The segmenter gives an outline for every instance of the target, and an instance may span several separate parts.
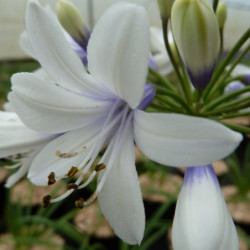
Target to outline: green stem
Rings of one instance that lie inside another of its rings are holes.
[[[235,113],[223,115],[214,117],[210,117],[210,118],[218,120],[228,119],[232,118],[241,117],[245,117],[250,116],[250,112],[243,112],[241,113]]]
[[[217,115],[228,112],[232,112],[240,110],[246,108],[248,108],[250,104],[250,101],[248,101],[240,105],[231,107],[231,106],[226,107],[214,110],[215,111],[211,111],[206,113],[201,113],[205,116],[208,116]]]
[[[215,72],[213,76],[211,81],[205,90],[203,95],[204,99],[205,103],[211,93],[212,88],[213,89],[216,82],[219,78],[226,67],[230,62],[235,55],[250,36],[250,27],[242,36],[232,49],[228,54],[221,64]]]
[[[247,97],[235,100],[228,103],[220,106],[221,109],[224,108],[232,107],[243,104],[244,103],[249,103],[250,99],[248,95]]]
[[[176,108],[164,106],[158,104],[152,103],[151,103],[150,107],[155,108],[156,112],[163,112],[167,113],[171,112],[176,113],[185,113],[181,110]]]
[[[162,204],[159,208],[154,214],[148,223],[146,228],[145,231],[144,237],[149,237],[147,236],[151,233],[155,226],[155,224],[157,224],[161,218],[171,205],[176,201],[176,196],[177,198],[176,192],[175,194],[170,195],[169,194],[167,198],[168,198],[166,202]]]
[[[170,91],[164,89],[164,90],[159,91],[159,93],[157,90],[157,94],[161,94],[166,95],[169,97],[171,97],[175,100],[189,113],[193,114],[193,111],[191,107],[190,109],[190,107],[181,96],[180,96],[174,92]]]
[[[197,90],[197,99],[195,109],[195,113],[198,114],[202,104],[202,95],[203,91],[199,90]]]
[[[147,239],[147,240],[144,241],[140,247],[140,250],[145,250],[150,249],[150,248],[154,242],[155,242],[161,237],[165,234],[166,236],[167,231],[171,226],[171,224],[169,223],[161,227],[155,232],[150,235]]]
[[[171,83],[170,83],[161,75],[156,71],[154,69],[150,68],[149,69],[149,73],[151,74],[155,77],[156,77],[160,84],[161,84],[168,89],[172,91],[176,91],[175,90]]]
[[[183,108],[178,104],[180,103],[177,103],[173,100],[169,98],[168,98],[165,96],[157,95],[155,98],[156,101],[160,100],[159,101],[160,103],[164,105],[169,105],[171,107],[179,109]]]
[[[243,126],[229,123],[225,122],[221,122],[221,123],[230,128],[236,131],[246,134],[250,134],[250,128],[248,127]]]
[[[185,67],[183,63],[182,62],[181,57],[180,60],[181,63],[180,63],[182,71],[184,78],[184,85],[183,83],[184,92],[186,93],[186,97],[189,104],[192,105],[192,96],[191,83]]]
[[[218,57],[220,61],[223,52],[224,44],[224,43],[223,28],[221,28],[219,29],[220,41],[220,46],[219,57]]]
[[[183,79],[181,74],[179,70],[177,62],[176,62],[171,49],[170,46],[168,38],[168,18],[166,19],[162,19],[163,33],[164,40],[166,49],[168,53],[170,60],[174,68],[178,79],[180,84],[181,84],[181,88],[187,101],[190,103],[192,102],[191,96],[192,95],[187,93],[189,93],[187,83],[188,85],[189,84],[189,80],[188,83],[185,82],[185,79]]]
[[[213,109],[218,106],[222,103],[227,101],[240,95],[244,93],[250,92],[250,86],[233,92],[223,96],[219,98],[218,98],[205,107],[204,112],[205,110],[205,112]]]
[[[211,92],[210,95],[210,97],[214,96],[214,95],[217,91],[222,89],[230,82],[232,81],[228,81],[226,80],[230,75],[231,73],[238,64],[247,53],[249,51],[250,47],[250,45],[246,47],[241,54],[230,67],[226,74],[225,74],[223,78],[214,88]],[[234,80],[242,80],[242,77],[241,79],[237,79],[237,78]]]
[[[35,224],[40,224],[45,225],[57,231],[66,235],[76,242],[80,244],[82,244],[84,239],[82,235],[75,230],[72,225],[66,222],[62,223],[61,223],[58,221],[53,221],[43,217],[26,216],[19,219],[24,223],[29,223],[31,222]]]
[[[171,63],[172,63],[175,70],[178,78],[181,83],[182,81],[182,77],[179,71],[178,64],[177,64],[173,55],[169,44],[168,35],[168,18],[164,19],[162,19],[163,33],[164,40],[166,49],[168,53]]]
[[[243,76],[239,76],[235,77],[229,78],[228,79],[224,81],[223,86],[221,83],[220,89],[222,90],[230,83],[235,81],[239,81],[242,82],[243,78]]]

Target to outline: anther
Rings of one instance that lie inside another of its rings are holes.
[[[82,198],[80,198],[80,199],[75,201],[75,207],[79,208],[83,208],[84,206],[84,202],[86,201]]]
[[[78,153],[77,152],[69,153],[61,153],[58,149],[55,153],[57,157],[58,156],[60,158],[70,158],[75,157]]]
[[[43,207],[46,208],[50,205],[51,197],[50,195],[45,195],[47,196],[44,196],[42,200],[43,204]]]
[[[95,191],[96,192],[92,193],[90,197],[85,201],[84,200],[84,205],[88,205],[92,203],[96,198],[97,196],[97,192]]]
[[[78,172],[78,168],[73,166],[72,166],[70,170],[68,172],[67,176],[71,178],[72,177]]]
[[[77,190],[78,189],[78,185],[74,183],[69,183],[67,186],[68,191],[69,190],[72,189]]]
[[[97,165],[96,165],[94,169],[97,173],[98,172],[106,168],[106,165],[102,163],[101,163]]]
[[[51,172],[48,177],[48,185],[51,185],[55,183],[56,182],[55,177],[55,173],[53,172]]]

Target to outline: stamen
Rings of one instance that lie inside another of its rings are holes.
[[[75,191],[75,189],[71,189],[69,190],[60,196],[56,198],[52,199],[51,198],[51,203],[54,203],[62,200],[66,198],[71,194],[72,194],[73,191]],[[83,178],[82,175],[75,181],[76,186],[77,184],[78,186],[81,182]]]
[[[77,152],[69,153],[61,153],[58,149],[55,153],[57,157],[58,156],[60,158],[71,158],[76,156],[79,154]]]
[[[95,176],[97,172],[95,171],[94,171],[85,182],[81,185],[80,184],[78,188],[81,189],[85,187],[92,181]]]
[[[21,162],[17,163],[13,165],[5,165],[0,167],[3,167],[9,170],[18,168],[18,167],[22,166],[22,164],[24,163]]]
[[[79,208],[83,208],[84,206],[84,202],[86,201],[82,198],[80,198],[80,199],[75,201],[75,207]]]
[[[55,173],[53,172],[51,172],[48,177],[48,185],[51,185],[55,183],[56,182],[55,177]]]
[[[43,204],[43,207],[46,208],[50,205],[51,200],[51,196],[49,195],[45,195],[47,196],[44,196],[42,200]]]
[[[96,165],[94,169],[97,173],[98,172],[105,169],[106,167],[106,165],[102,163],[101,163],[97,165]]]
[[[90,147],[88,152],[81,163],[76,167],[72,166],[68,172],[66,176],[70,178],[74,176],[79,171],[78,179],[73,183],[69,183],[67,187],[68,191],[59,197],[50,200],[50,204],[61,200],[69,196],[74,190],[83,188],[87,186],[94,178],[99,171],[105,170],[104,174],[101,179],[97,186],[96,190],[86,201],[81,198],[75,202],[75,206],[79,208],[89,204],[95,200],[98,194],[101,190],[107,177],[107,173],[110,171],[110,167],[112,167],[121,147],[128,130],[130,124],[133,117],[133,111],[130,112],[130,108],[129,105],[121,106],[124,104],[119,101],[112,108],[104,122],[104,124],[98,134],[94,137],[88,143]],[[92,174],[83,182],[84,177],[92,167],[95,160],[99,153],[106,143],[108,143],[107,147],[104,153],[99,162],[94,168]],[[57,151],[56,154],[60,157],[66,158],[71,156],[71,155]],[[104,164],[105,161],[108,161],[108,164]],[[81,181],[83,183],[80,185]]]
[[[83,206],[86,206],[92,203],[96,198],[98,193],[95,191],[85,202],[84,200]]]
[[[78,172],[78,168],[73,166],[72,166],[70,170],[69,170],[67,175],[70,179],[71,178]]]
[[[97,196],[101,190],[104,184],[105,183],[109,173],[112,168],[118,152],[119,152],[122,145],[125,137],[127,133],[129,127],[131,123],[133,116],[133,112],[132,110],[126,120],[127,121],[123,120],[124,121],[119,128],[118,132],[117,130],[117,135],[119,136],[115,136],[111,143],[110,142],[109,147],[112,143],[113,150],[114,149],[108,163],[106,164],[109,166],[101,179],[100,183],[99,183],[95,192]]]
[[[73,183],[69,183],[67,186],[68,191],[69,190],[72,189],[77,190],[79,186],[77,184]]]

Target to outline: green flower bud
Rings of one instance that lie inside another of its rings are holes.
[[[177,48],[175,43],[173,42],[171,43],[170,44],[170,48],[176,63],[178,64],[181,63],[180,58],[180,56]]]
[[[195,88],[200,90],[204,90],[211,79],[220,45],[220,40],[219,29],[217,19],[209,2],[209,0],[176,0],[173,5],[171,15],[172,31],[179,51],[188,71],[190,79]]]
[[[82,18],[79,12],[75,6],[70,2],[65,0],[59,0],[56,5],[56,12],[58,19],[63,27],[70,35],[75,41],[85,49],[86,49],[88,40],[89,40],[89,32],[87,28],[85,26]]]
[[[216,15],[218,22],[220,30],[221,29],[223,28],[227,17],[227,7],[225,3],[221,2],[220,2],[217,7],[216,11]]]
[[[166,19],[170,17],[171,13],[172,6],[174,2],[174,0],[158,0],[158,4],[161,16],[161,18]]]

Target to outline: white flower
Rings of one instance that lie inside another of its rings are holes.
[[[34,74],[24,73],[15,74],[12,78],[12,92],[9,96],[12,106],[19,115],[24,123],[33,129],[49,133],[66,133],[48,144],[38,155],[33,162],[28,176],[32,182],[38,185],[47,185],[49,176],[53,173],[55,180],[72,176],[76,171],[78,178],[75,183],[80,189],[84,187],[99,173],[96,191],[87,201],[82,201],[82,205],[87,205],[98,196],[102,211],[119,237],[131,244],[140,243],[143,236],[145,221],[144,210],[138,178],[135,167],[134,140],[142,152],[154,160],[167,165],[199,165],[223,158],[236,148],[242,138],[240,134],[232,131],[220,124],[206,119],[174,114],[167,114],[147,113],[143,111],[151,102],[155,93],[154,88],[150,85],[145,86],[149,57],[149,30],[147,14],[144,8],[135,4],[120,2],[110,7],[99,21],[94,30],[89,41],[87,54],[89,75],[85,70],[80,59],[68,44],[57,20],[53,14],[34,1],[29,1],[26,18],[27,32],[36,57],[52,81],[46,81]],[[92,170],[94,161],[103,147],[105,150],[97,166]],[[73,192],[73,188],[60,197],[51,201],[57,201]],[[84,181],[84,176],[91,170],[91,176]]]
[[[158,72],[163,75],[169,74],[172,70],[173,72],[173,67],[169,58],[164,42],[162,31],[163,30],[157,27],[151,27],[150,30],[150,43],[152,58],[153,62],[156,64]],[[169,33],[169,36],[170,42],[174,42],[173,41],[172,33]]]
[[[65,31],[61,25],[60,26],[65,37],[71,47],[78,55],[81,59],[83,64],[87,67],[87,62],[86,47],[81,46]],[[32,48],[32,46],[29,40],[26,29],[21,34],[19,38],[19,44],[23,51],[28,55],[34,59],[37,60],[36,56]],[[47,6],[45,7],[49,10],[47,11],[51,11],[51,14],[56,16],[52,10],[50,10],[49,6]],[[86,27],[84,27],[85,31],[88,31]]]
[[[231,74],[233,77],[242,76],[242,82],[247,85],[250,85],[250,67],[246,65],[242,64],[238,64],[234,69]]]
[[[205,165],[207,166],[195,167],[190,167],[186,169],[183,186],[179,195],[176,208],[172,234],[173,245],[175,250],[237,250],[238,248],[238,243],[237,234],[230,214],[228,210],[219,186],[218,180],[211,165]]]
[[[231,74],[232,77],[238,77],[239,79],[240,80],[235,80],[231,82],[225,87],[224,91],[226,94],[243,89],[246,87],[248,87],[250,84],[250,67],[247,66],[242,64],[238,64],[234,69]],[[250,93],[248,92],[246,92],[242,94],[237,96],[236,98],[248,98],[250,97]],[[248,107],[240,110],[239,112],[249,112],[250,110],[250,108]]]
[[[50,135],[46,135],[32,130],[25,126],[14,112],[8,112],[0,111],[0,158],[7,158],[17,163],[8,167],[9,169],[18,168],[19,166],[19,169],[7,179],[5,186],[9,188],[17,182],[27,173],[31,163],[34,158],[44,145],[50,141],[54,136]]]

